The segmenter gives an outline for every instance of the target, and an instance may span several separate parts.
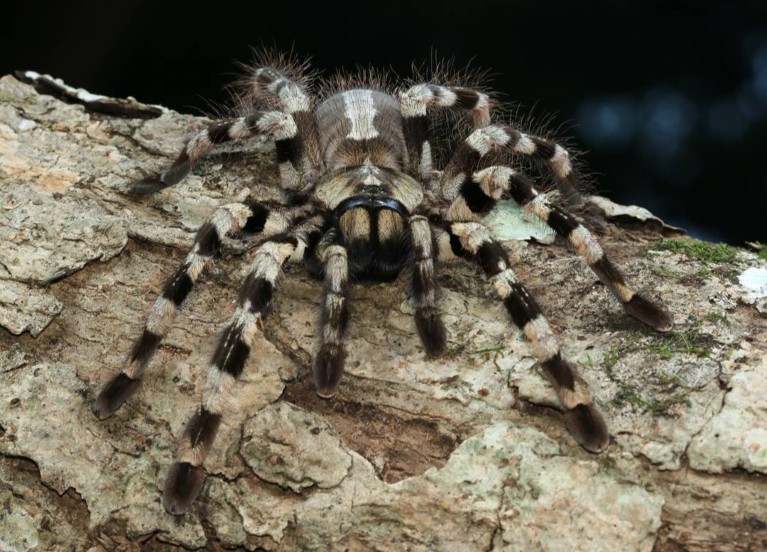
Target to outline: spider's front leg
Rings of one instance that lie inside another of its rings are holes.
[[[348,299],[349,285],[348,252],[346,248],[336,242],[335,231],[330,231],[317,249],[317,256],[323,265],[324,279],[324,291],[321,309],[320,328],[320,346],[313,363],[313,374],[316,392],[320,397],[328,399],[337,394],[347,355],[344,343],[349,317]]]
[[[349,283],[348,253],[346,248],[337,243],[335,232],[331,230],[317,247],[317,256],[323,264],[324,274],[324,295],[321,309],[320,330],[320,347],[312,365],[316,392],[322,398],[332,398],[337,394],[344,368],[347,352],[344,343],[349,317],[348,301]],[[447,334],[439,312],[437,302],[439,289],[435,269],[436,243],[428,220],[425,216],[415,215],[409,218],[409,231],[412,248],[408,263],[410,275],[409,299],[415,310],[415,324],[426,352],[431,357],[438,357],[444,354],[447,344]]]
[[[437,255],[436,241],[430,224],[426,217],[416,215],[411,217],[409,221],[412,247],[411,257],[409,261],[410,269],[410,301],[415,309],[415,322],[418,333],[427,355],[433,358],[442,356],[447,348],[447,333],[438,308],[439,287],[436,275],[435,262]]]
[[[255,201],[251,202],[227,204],[217,209],[198,231],[191,251],[175,272],[167,281],[149,314],[142,333],[135,343],[123,368],[102,389],[93,406],[94,413],[101,419],[109,417],[129,398],[138,387],[144,372],[161,341],[170,330],[177,311],[188,296],[206,266],[220,256],[222,240],[225,235],[238,232],[253,235],[259,233],[267,237],[283,231],[298,217],[304,215],[301,209],[283,212],[270,209],[266,206]]]
[[[310,253],[310,246],[318,240],[323,224],[322,217],[313,217],[291,231],[274,237],[263,243],[257,250],[251,270],[240,290],[236,309],[224,326],[208,369],[208,377],[200,408],[189,421],[180,440],[176,461],[171,467],[166,478],[163,493],[163,505],[168,513],[178,515],[185,513],[191,506],[201,491],[205,476],[202,464],[212,445],[238,378],[242,372],[251,349],[261,329],[271,303],[276,280],[283,264],[288,259],[301,260]]]
[[[475,222],[449,222],[448,230],[454,252],[460,256],[467,256],[474,259],[479,263],[490,280],[497,297],[503,302],[513,321],[532,345],[542,370],[554,389],[563,407],[566,426],[579,444],[591,452],[602,452],[609,444],[610,436],[602,415],[592,402],[587,384],[580,376],[575,366],[563,356],[557,339],[536,301],[512,271],[507,254],[500,244],[492,238],[487,227]]]

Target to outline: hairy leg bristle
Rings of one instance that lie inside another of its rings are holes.
[[[427,355],[432,358],[437,358],[443,356],[447,349],[447,331],[441,319],[439,312],[434,309],[428,308],[418,309],[415,314],[415,322],[418,333]]]
[[[670,314],[636,292],[631,299],[623,305],[626,312],[635,318],[641,321],[660,332],[669,332],[673,327],[673,321]]]
[[[565,411],[564,416],[566,426],[568,430],[582,447],[588,451],[594,453],[599,453],[605,450],[609,446],[610,440],[610,435],[604,420],[601,414],[593,404],[581,404],[573,408]]]
[[[176,462],[170,468],[167,474],[163,490],[162,501],[166,512],[172,515],[183,515],[188,511],[202,490],[206,475],[202,467],[193,465],[187,462]]]
[[[104,387],[99,394],[92,407],[93,412],[99,419],[103,420],[109,417],[133,394],[140,384],[140,379],[132,379],[122,372],[112,378]]]
[[[315,358],[313,366],[313,372],[315,388],[317,395],[325,399],[333,398],[337,394],[342,376],[345,362],[347,354],[343,347],[338,345],[323,345],[318,352]]]

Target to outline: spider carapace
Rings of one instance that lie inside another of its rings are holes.
[[[338,392],[345,361],[350,281],[359,279],[392,280],[405,268],[409,284],[408,297],[414,309],[414,325],[428,356],[437,357],[446,352],[447,334],[438,306],[437,262],[463,257],[480,264],[496,295],[530,344],[562,405],[566,426],[577,441],[590,452],[601,452],[609,443],[609,431],[575,366],[561,353],[559,342],[535,300],[513,272],[507,253],[481,221],[499,200],[512,199],[563,237],[621,303],[627,312],[658,331],[671,329],[671,316],[633,290],[605,254],[593,234],[549,194],[538,191],[522,168],[531,162],[541,164],[554,178],[562,196],[571,197],[579,181],[566,149],[551,140],[496,121],[493,102],[486,93],[470,87],[430,81],[392,89],[379,85],[369,72],[365,78],[321,81],[324,99],[315,101],[306,67],[279,55],[255,66],[239,99],[244,111],[237,117],[219,120],[192,138],[165,172],[130,183],[133,193],[150,193],[178,183],[205,157],[223,151],[247,150],[264,138],[274,140],[283,202],[274,205],[251,200],[220,206],[199,230],[190,253],[164,286],[121,371],[104,386],[93,407],[100,419],[110,416],[135,390],[158,345],[169,330],[177,312],[207,264],[219,256],[223,235],[257,234],[264,240],[255,251],[252,266],[240,290],[235,311],[225,324],[211,358],[201,406],[190,419],[165,482],[162,501],[169,514],[186,513],[201,490],[204,480],[203,462],[212,445],[228,402],[268,311],[282,265],[288,261],[304,262],[324,278],[317,351],[313,363],[314,384],[320,397],[331,398]],[[468,124],[468,132],[447,155],[444,167],[434,167],[436,142],[430,123],[438,112],[458,113]]]

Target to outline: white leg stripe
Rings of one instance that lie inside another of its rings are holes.
[[[296,248],[292,244],[286,243],[267,242],[262,245],[257,252],[252,268],[252,272],[258,277],[263,278],[273,284],[276,280],[281,266],[286,259],[292,255]]]
[[[251,137],[251,133],[245,120],[245,118],[238,118],[235,122],[230,128],[228,132],[230,138],[236,140],[240,140],[245,139]]]
[[[569,241],[576,251],[578,255],[583,257],[590,266],[598,261],[604,256],[604,252],[593,234],[582,225],[578,225],[569,235]]]
[[[509,186],[509,180],[517,172],[507,166],[491,166],[476,172],[472,176],[472,180],[477,183],[485,194],[494,199],[500,199]]]
[[[264,132],[271,135],[274,139],[279,140],[295,137],[297,134],[297,127],[293,118],[290,114],[276,111],[272,111],[264,114],[258,121],[257,126]]]
[[[453,252],[450,242],[450,237],[448,233],[438,229],[436,233],[438,249],[438,256],[441,261],[454,260],[458,258]]]
[[[146,329],[153,334],[164,336],[170,329],[177,310],[175,304],[170,300],[160,295],[156,301],[148,316],[146,324]]]
[[[256,313],[250,312],[250,304],[247,309],[243,307],[241,311],[234,322],[240,330],[240,340],[249,346],[251,348],[255,341],[256,335],[260,333],[260,329],[259,328],[262,316],[261,313]]]
[[[329,276],[330,284],[330,291],[337,294],[341,292],[343,286],[347,279],[348,274],[347,257],[346,252],[342,247],[336,246],[330,246],[326,252],[325,259],[325,268],[326,272]]]
[[[509,142],[510,138],[508,134],[503,128],[496,126],[489,126],[475,130],[466,140],[467,144],[481,155],[485,155],[495,147],[505,145]]]
[[[186,150],[189,157],[193,160],[204,156],[211,150],[212,146],[208,136],[207,131],[203,131],[192,138],[187,145]]]
[[[291,82],[283,86],[278,95],[285,110],[291,114],[298,111],[310,111],[310,103],[308,98],[300,86]]]
[[[517,283],[518,281],[514,273],[510,269],[506,268],[491,278],[491,284],[499,299],[503,300],[510,296],[512,292],[512,285]],[[504,267],[505,263],[503,263]]]
[[[523,333],[528,341],[532,344],[537,358],[543,361],[555,356],[559,351],[559,345],[556,338],[547,321],[541,314],[539,316],[527,323],[522,329]]]
[[[264,225],[263,234],[269,236],[282,232],[287,228],[289,224],[287,218],[281,213],[276,211],[272,211],[267,218]]]
[[[420,174],[423,176],[428,176],[432,173],[433,169],[432,153],[431,149],[430,142],[424,141],[422,145],[422,152],[419,167]]]
[[[410,226],[411,226],[412,239],[414,247],[422,251],[418,251],[426,258],[431,258],[432,254],[432,248],[431,233],[428,221],[425,217],[417,216],[419,217],[412,217]]]
[[[227,410],[233,393],[233,389],[236,384],[236,379],[231,374],[221,371],[216,365],[209,366],[206,387],[204,391],[202,405],[209,412],[213,414],[224,414]]]
[[[478,93],[479,97],[478,101],[472,113],[473,122],[476,127],[483,127],[490,124],[489,98],[486,94]]]
[[[403,117],[410,118],[420,116],[425,116],[427,112],[427,104],[433,99],[433,93],[428,85],[421,84],[412,87],[400,95],[401,112]]]
[[[477,223],[454,223],[451,227],[454,234],[458,236],[463,247],[472,253],[476,253],[483,244],[493,241],[488,229],[484,225]]]
[[[530,138],[527,134],[522,133],[519,139],[514,148],[514,150],[520,153],[527,155],[533,154],[536,150],[536,145]]]
[[[461,172],[454,176],[446,180],[442,188],[442,194],[443,198],[452,200],[458,197],[460,189],[465,177],[464,173]]]
[[[193,282],[196,282],[205,266],[208,259],[207,257],[200,255],[195,252],[191,252],[185,259],[185,264],[189,265],[187,273]]]
[[[281,185],[283,188],[292,189],[297,188],[300,184],[300,177],[293,165],[289,162],[280,163],[278,168],[279,172]]]
[[[540,194],[523,207],[526,211],[531,213],[545,222],[547,222],[551,211],[551,206],[546,195],[544,194]]]
[[[438,86],[439,93],[433,100],[438,106],[447,107],[453,106],[457,100],[457,95],[447,87]]]
[[[572,167],[568,152],[558,144],[556,146],[554,155],[550,161],[552,167],[557,176],[561,178],[567,177],[572,172]]]

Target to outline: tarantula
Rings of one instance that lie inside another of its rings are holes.
[[[540,192],[520,169],[522,160],[537,162],[554,177],[563,196],[571,197],[579,182],[567,150],[555,142],[494,121],[494,104],[489,95],[476,89],[427,82],[410,84],[393,93],[370,78],[323,81],[326,91],[315,103],[306,64],[297,65],[280,56],[253,69],[240,99],[245,108],[241,116],[219,120],[192,138],[166,171],[131,183],[133,193],[150,193],[177,184],[205,157],[221,151],[246,150],[257,140],[274,139],[283,203],[272,205],[250,200],[221,206],[198,231],[191,251],[166,283],[121,371],[103,387],[92,408],[101,420],[113,414],[137,388],[146,367],[207,263],[220,255],[223,236],[257,234],[264,240],[255,252],[252,267],[239,292],[236,310],[225,324],[211,360],[201,406],[188,423],[164,485],[163,504],[169,514],[186,513],[199,494],[205,478],[203,462],[212,445],[224,413],[270,305],[280,270],[285,261],[303,261],[325,281],[318,334],[319,346],[312,366],[317,395],[328,399],[337,394],[347,355],[344,342],[349,316],[348,298],[351,280],[391,281],[406,267],[416,329],[428,357],[438,357],[446,352],[447,337],[438,306],[437,262],[460,257],[479,262],[495,293],[531,345],[563,408],[566,426],[578,443],[590,452],[601,452],[610,443],[608,430],[575,366],[563,356],[556,337],[534,298],[516,277],[507,253],[481,221],[499,200],[511,198],[562,236],[621,302],[626,312],[660,332],[672,327],[670,315],[632,289],[601,248],[593,234],[549,194]],[[436,113],[454,111],[472,127],[438,171],[434,166],[435,135],[429,129]]]

